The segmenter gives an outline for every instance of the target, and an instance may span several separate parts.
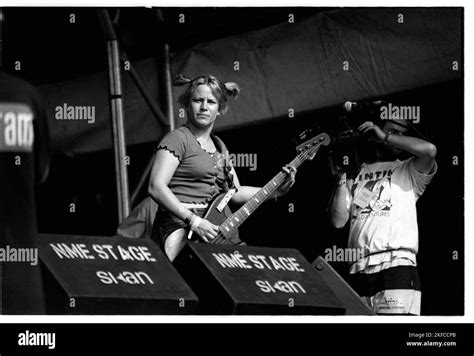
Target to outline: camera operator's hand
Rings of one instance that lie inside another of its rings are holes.
[[[358,127],[358,131],[362,133],[363,134],[369,133],[373,139],[378,142],[383,142],[383,139],[384,141],[386,135],[379,126],[375,125],[372,121],[367,121]]]

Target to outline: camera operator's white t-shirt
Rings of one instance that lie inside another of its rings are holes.
[[[386,268],[402,265],[409,265],[416,266],[416,255],[418,251],[418,232],[416,208],[416,201],[422,194],[437,170],[436,162],[430,174],[422,174],[415,169],[412,158],[405,161],[380,162],[369,164],[363,164],[361,170],[349,188],[351,193],[350,210],[350,222],[349,247],[361,252],[365,256],[351,265],[351,273],[363,272],[368,273],[374,273]]]

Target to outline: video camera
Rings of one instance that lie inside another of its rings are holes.
[[[332,137],[329,155],[329,160],[332,174],[355,174],[359,171],[361,163],[365,161],[369,161],[375,158],[375,144],[363,138],[363,135],[357,130],[360,125],[367,121],[372,121],[375,125],[384,126],[380,116],[380,107],[386,103],[380,100],[367,102],[352,102],[348,101],[343,104],[344,113],[338,117]]]

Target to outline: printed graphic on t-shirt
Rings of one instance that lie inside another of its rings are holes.
[[[24,104],[10,103],[0,103],[0,152],[32,152],[33,150],[34,133],[33,128],[33,113],[30,107]]]
[[[390,213],[392,205],[391,196],[392,183],[391,178],[393,171],[389,169],[388,170],[378,171],[361,174],[355,179],[351,192],[353,204],[351,220],[362,220],[366,219],[370,216],[385,217],[390,217]],[[360,186],[360,189],[356,189]]]

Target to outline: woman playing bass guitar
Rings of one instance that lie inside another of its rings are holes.
[[[210,202],[222,192],[234,188],[235,192],[230,201],[235,204],[244,204],[261,188],[241,185],[234,169],[227,158],[229,154],[224,143],[212,133],[215,121],[223,116],[227,110],[229,97],[237,98],[240,90],[238,84],[230,82],[223,83],[213,76],[209,75],[189,79],[179,75],[174,84],[188,86],[178,99],[179,104],[186,110],[187,120],[185,125],[165,135],[157,147],[149,184],[149,193],[159,206],[154,223],[152,237],[164,250],[169,259],[173,260],[186,243],[189,230],[194,232],[193,236],[198,236],[203,242],[209,242],[217,236],[219,227],[202,218]],[[286,194],[294,183],[296,170],[290,166],[282,168],[287,174],[287,179],[271,197],[275,198]]]

